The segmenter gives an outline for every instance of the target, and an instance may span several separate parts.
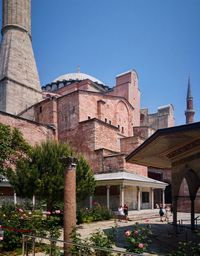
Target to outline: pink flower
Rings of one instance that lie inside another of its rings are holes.
[[[55,210],[56,215],[57,214],[60,214],[62,212],[59,210]]]
[[[128,237],[131,235],[131,231],[129,230],[128,229],[125,233],[125,236]]]
[[[18,211],[22,213],[23,211],[23,209],[19,208]]]
[[[144,244],[143,243],[139,243],[138,246],[138,247],[142,249],[143,247],[144,249]]]
[[[138,230],[135,230],[134,233],[134,235],[138,235]]]
[[[52,213],[49,211],[47,211],[46,214],[49,215]]]

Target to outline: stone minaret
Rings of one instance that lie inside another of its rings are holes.
[[[187,108],[185,112],[186,120],[186,124],[193,123],[194,121],[194,116],[195,112],[193,108],[193,99],[191,89],[190,78],[188,78],[188,84],[187,95],[186,102]]]
[[[3,6],[2,13],[3,17],[2,24],[2,40],[0,48],[0,111],[7,112],[13,114],[18,114],[30,106],[42,99],[39,78],[32,47],[31,36],[31,0],[2,0]]]

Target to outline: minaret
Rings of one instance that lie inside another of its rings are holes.
[[[186,120],[186,124],[193,123],[194,121],[194,117],[195,111],[193,109],[193,99],[191,91],[190,76],[188,79],[188,84],[187,95],[186,102],[187,108],[185,112]]]
[[[42,99],[39,77],[34,57],[31,39],[31,0],[2,0],[3,6],[2,13],[3,17],[2,22],[2,39],[0,49],[0,111],[7,112],[13,114],[19,114],[19,113]]]

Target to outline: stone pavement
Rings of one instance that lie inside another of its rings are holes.
[[[125,250],[124,247],[125,243],[124,232],[129,229],[131,229],[133,225],[137,222],[141,224],[141,225],[150,224],[153,234],[152,242],[149,248],[149,255],[166,255],[171,252],[176,248],[179,241],[184,241],[190,238],[191,233],[189,230],[183,231],[177,234],[174,234],[173,226],[165,222],[161,222],[159,217],[158,210],[142,210],[139,212],[135,211],[129,213],[130,221],[127,222],[123,221],[117,221],[117,234],[116,232],[117,240],[116,249]],[[78,226],[78,231],[81,235],[82,239],[83,238],[89,237],[91,233],[95,232],[98,228],[99,229],[105,232],[105,233],[111,231],[113,227],[115,227],[115,220],[107,220],[109,221],[104,221],[86,224],[82,224]],[[190,214],[186,213],[178,213],[178,220],[184,220],[183,224],[184,223],[189,223],[190,219]],[[172,216],[171,214],[169,222],[172,222]]]
[[[117,226],[117,230],[116,234],[117,242],[114,248],[121,251],[125,251],[125,241],[124,232],[129,229],[132,229],[136,221],[141,225],[151,224],[152,234],[153,232],[152,242],[149,247],[149,253],[145,253],[144,256],[157,255],[162,256],[167,255],[171,252],[176,248],[179,241],[185,241],[191,238],[191,233],[189,229],[184,230],[176,234],[174,233],[173,226],[165,222],[161,222],[159,217],[158,210],[141,210],[140,212],[134,211],[129,214],[130,219],[128,222],[122,221],[121,222],[112,220],[81,224],[77,226],[78,230],[77,230],[81,235],[82,239],[89,237],[91,233],[93,233],[99,229],[106,233],[110,231]],[[183,223],[190,223],[190,214],[186,213],[178,213],[178,220],[183,220]],[[45,254],[42,253],[38,253],[37,256],[41,256]],[[172,222],[172,214],[169,220],[169,222]],[[61,235],[60,240],[63,240],[63,235]],[[195,215],[199,216],[200,214]],[[62,244],[59,245],[62,246]]]

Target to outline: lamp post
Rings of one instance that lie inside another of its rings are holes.
[[[67,243],[64,243],[64,256],[69,256],[71,255],[70,250],[71,245],[70,242],[70,236],[72,231],[76,224],[76,169],[77,159],[73,157],[62,157],[62,159],[61,160],[65,167],[64,180],[64,241]]]

